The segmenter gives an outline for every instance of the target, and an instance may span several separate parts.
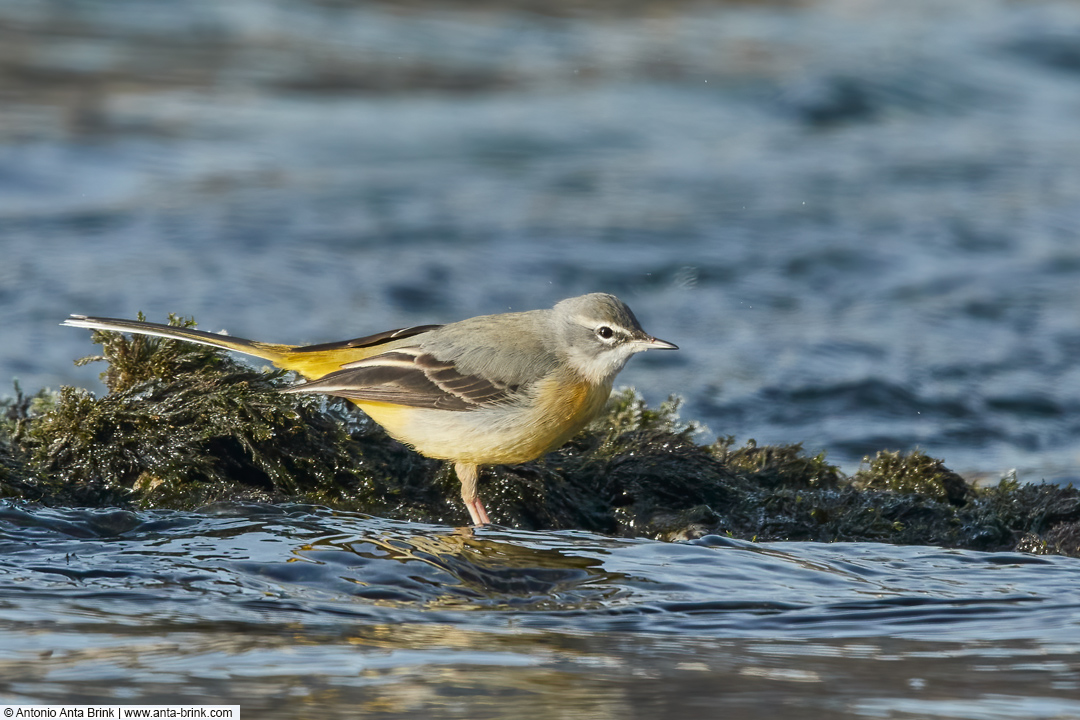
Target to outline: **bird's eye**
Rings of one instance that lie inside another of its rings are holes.
[[[614,333],[611,327],[605,326],[599,326],[596,331],[597,336],[604,340],[609,339],[613,337]]]

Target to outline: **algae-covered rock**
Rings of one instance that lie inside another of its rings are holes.
[[[710,451],[727,466],[740,472],[762,486],[771,487],[787,486],[792,487],[799,486],[822,489],[837,488],[842,477],[839,468],[826,462],[824,451],[808,458],[800,444],[759,447],[752,438],[743,447],[735,448],[732,435],[719,439],[710,446]]]
[[[78,362],[105,361],[106,396],[70,387],[28,398],[20,392],[0,405],[0,495],[57,504],[194,508],[217,501],[304,502],[410,520],[462,524],[468,521],[452,469],[398,444],[349,403],[278,391],[292,381],[281,371],[252,368],[213,348],[170,340],[96,332],[93,337],[104,353]],[[479,487],[495,523],[530,529],[574,528],[619,535],[681,540],[712,534],[763,540],[869,541],[1080,554],[1080,494],[1072,488],[1004,482],[976,490],[938,460],[919,452],[881,451],[848,479],[820,453],[806,453],[800,445],[760,446],[751,440],[739,447],[730,436],[702,445],[700,426],[678,418],[678,401],[672,398],[653,409],[629,389],[614,395],[606,413],[564,447],[535,462],[483,469]],[[191,325],[193,321],[170,317],[172,324]]]
[[[864,458],[865,469],[860,469],[853,478],[855,486],[862,489],[885,490],[905,494],[923,495],[938,500],[946,500],[955,505],[964,505],[972,496],[972,489],[961,476],[945,467],[942,461],[928,456],[918,450],[905,454],[895,451],[882,450],[873,458]]]
[[[19,385],[14,383],[14,397],[0,398],[0,498],[9,497],[36,500],[49,493],[49,481],[37,473],[32,466],[23,447],[27,432],[34,419],[48,410],[55,402],[54,394],[45,389],[32,396],[24,395]]]
[[[283,371],[254,369],[206,346],[142,336],[129,339],[116,333],[96,332],[92,338],[104,348],[103,355],[81,359],[78,364],[99,360],[109,363],[102,377],[111,392],[101,398],[81,389],[63,387],[53,407],[33,421],[21,444],[36,472],[61,481],[68,497],[80,488],[83,502],[91,504],[132,503],[148,506],[188,508],[219,500],[296,501],[361,505],[385,510],[400,505],[388,467],[399,465],[386,454],[412,455],[358,415],[345,413],[320,399],[284,395],[277,390],[286,384]],[[188,326],[194,323],[170,317],[171,324]]]

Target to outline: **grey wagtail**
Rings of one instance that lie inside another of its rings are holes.
[[[297,372],[308,380],[283,392],[320,393],[350,399],[393,437],[428,457],[452,461],[462,486],[462,498],[475,525],[491,523],[477,492],[478,465],[523,463],[563,445],[599,413],[609,397],[614,378],[633,354],[650,349],[677,349],[676,345],[645,334],[630,308],[613,295],[596,293],[563,300],[550,309],[480,316],[445,325],[428,325],[392,330],[357,339],[307,346],[270,344],[196,330],[146,322],[72,315],[63,324],[68,326],[151,335],[209,345],[264,358],[280,368]]]

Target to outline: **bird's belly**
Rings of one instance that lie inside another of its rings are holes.
[[[550,381],[537,388],[534,402],[493,406],[469,411],[459,411],[406,407],[392,404],[361,401],[356,403],[394,438],[411,446],[426,457],[478,464],[511,464],[529,461],[560,446],[576,434],[600,412],[610,393],[611,385],[594,386],[584,382],[568,383]]]

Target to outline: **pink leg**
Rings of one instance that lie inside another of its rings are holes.
[[[478,525],[492,524],[480,499],[477,498],[472,501],[465,504],[470,514],[473,524]]]
[[[473,524],[478,525],[490,524],[490,520],[482,503],[477,493],[478,466],[470,463],[455,463],[455,471],[462,486],[462,499],[470,514]]]

